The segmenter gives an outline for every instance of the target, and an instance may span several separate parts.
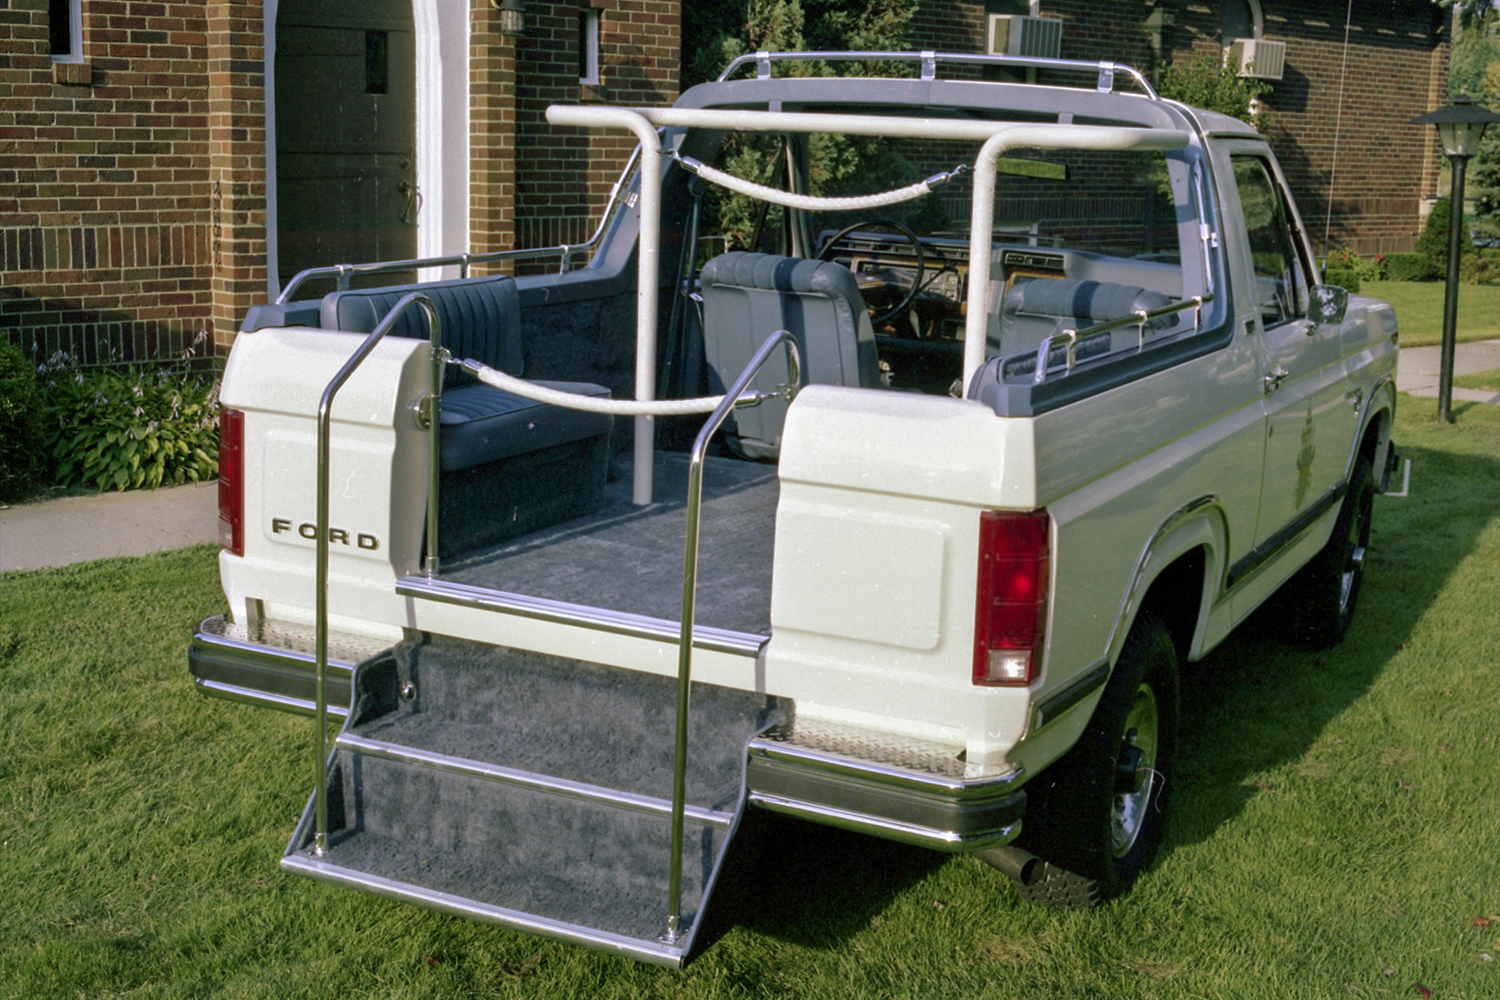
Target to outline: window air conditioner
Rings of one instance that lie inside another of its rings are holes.
[[[1258,79],[1280,81],[1283,77],[1286,47],[1284,42],[1262,39],[1243,38],[1231,42],[1228,57],[1238,76]]]
[[[988,15],[986,53],[1041,58],[1059,58],[1063,20],[1058,18],[1011,15]]]

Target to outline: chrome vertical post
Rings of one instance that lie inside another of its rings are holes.
[[[784,329],[769,336],[712,413],[697,436],[690,457],[684,561],[672,794],[671,852],[669,874],[669,909],[666,930],[660,940],[674,944],[681,932],[681,885],[685,819],[685,775],[687,759],[689,704],[703,469],[707,447],[712,437],[736,405],[754,405],[768,398],[792,399],[801,381],[801,356],[795,337]],[[788,354],[788,384],[769,394],[756,394],[742,400],[748,385],[776,347],[786,343]]]
[[[317,417],[316,534],[315,561],[315,801],[314,854],[321,855],[326,852],[328,832],[327,774],[328,743],[327,730],[327,660],[330,497],[331,409],[337,393],[413,302],[422,306],[432,327],[435,342],[438,335],[438,317],[430,299],[420,292],[413,292],[403,297],[367,337],[338,371],[321,394]]]

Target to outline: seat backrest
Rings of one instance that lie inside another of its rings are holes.
[[[323,298],[319,312],[323,329],[370,333],[405,294],[421,291],[431,299],[439,319],[443,346],[457,359],[472,358],[517,377],[523,374],[522,341],[519,299],[514,279],[501,275],[485,277],[333,292]],[[430,337],[426,314],[418,305],[401,315],[390,335],[426,339]],[[450,365],[444,384],[464,381],[460,370]]]
[[[1036,348],[1046,336],[1068,328],[1079,330],[1101,323],[1124,318],[1140,310],[1152,310],[1169,304],[1171,300],[1166,294],[1140,287],[1083,279],[1030,278],[1017,281],[1006,294],[1000,306],[999,343],[989,343],[989,354],[1011,354]],[[1176,317],[1162,317],[1149,323],[1148,329],[1154,332],[1167,329],[1176,324]]]
[[[852,273],[840,264],[757,253],[731,252],[710,260],[701,270],[705,350],[712,392],[723,392],[738,377],[767,336],[784,328],[795,336],[802,353],[805,383],[876,387],[881,384],[877,347],[862,295]],[[776,400],[736,412],[733,418],[739,449],[749,457],[773,458],[777,455],[787,405]],[[785,382],[788,376],[784,353],[778,352],[765,365],[752,385],[766,392]]]

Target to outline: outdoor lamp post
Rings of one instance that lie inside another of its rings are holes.
[[[1451,163],[1450,230],[1442,338],[1438,417],[1441,421],[1452,423],[1451,404],[1458,297],[1460,242],[1463,223],[1463,197],[1466,165],[1469,158],[1475,154],[1488,124],[1500,121],[1500,116],[1477,104],[1466,94],[1459,94],[1437,110],[1413,119],[1414,124],[1435,123],[1443,147]]]
[[[491,5],[500,11],[500,16],[498,29],[501,34],[512,37],[519,37],[525,33],[525,7],[522,0],[491,0]]]

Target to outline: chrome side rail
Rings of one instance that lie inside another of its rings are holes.
[[[1117,76],[1127,76],[1139,88],[1142,95],[1152,100],[1161,100],[1142,72],[1132,67],[1116,63],[996,54],[946,53],[925,50],[892,52],[833,51],[829,52],[759,52],[741,56],[732,61],[721,74],[717,82],[726,82],[742,67],[754,64],[758,79],[771,79],[773,64],[807,61],[842,62],[895,62],[918,63],[922,66],[921,80],[935,80],[937,63],[998,66],[1020,69],[1044,69],[1095,75],[1094,90],[1105,93],[1112,92]]]
[[[437,450],[443,363],[439,315],[430,299],[420,291],[406,294],[367,337],[326,386],[319,403],[317,434],[317,523],[315,589],[315,724],[316,762],[314,855],[325,854],[328,831],[327,776],[328,739],[327,728],[328,609],[331,408],[337,393],[407,310],[416,304],[425,311],[431,332],[433,391],[428,410],[432,468],[439,467]],[[433,473],[430,492],[427,529],[428,573],[436,573],[437,472]]]
[[[292,300],[293,293],[306,281],[320,277],[335,277],[339,291],[348,290],[354,275],[386,273],[432,267],[459,266],[461,278],[468,278],[471,265],[485,263],[557,256],[559,260],[559,273],[566,273],[570,268],[572,258],[575,254],[590,252],[598,247],[609,224],[621,204],[620,194],[628,185],[628,181],[640,158],[640,150],[638,146],[632,153],[619,177],[613,186],[594,233],[581,244],[562,244],[552,247],[472,253],[398,261],[330,265],[306,269],[296,274],[274,301],[283,304]]]
[[[666,930],[659,940],[668,945],[678,940],[681,930],[681,887],[685,816],[685,775],[687,759],[688,721],[694,627],[697,564],[704,462],[710,439],[737,405],[753,406],[771,397],[791,402],[800,386],[802,363],[796,338],[784,328],[768,336],[697,434],[691,453],[689,468],[677,698],[676,707],[668,916]],[[769,394],[740,399],[755,376],[777,347],[785,343],[788,355],[788,384]]]
[[[1214,294],[1189,297],[1179,302],[1149,310],[1136,310],[1126,317],[1100,323],[1082,330],[1064,329],[1043,339],[1037,350],[1034,383],[1039,384],[1046,382],[1046,371],[1054,341],[1062,339],[1067,341],[1067,353],[1063,375],[1071,374],[1076,362],[1076,350],[1079,342],[1098,335],[1134,326],[1138,329],[1137,352],[1145,349],[1146,325],[1156,319],[1192,309],[1197,310],[1193,327],[1200,327],[1202,307],[1214,301]]]

